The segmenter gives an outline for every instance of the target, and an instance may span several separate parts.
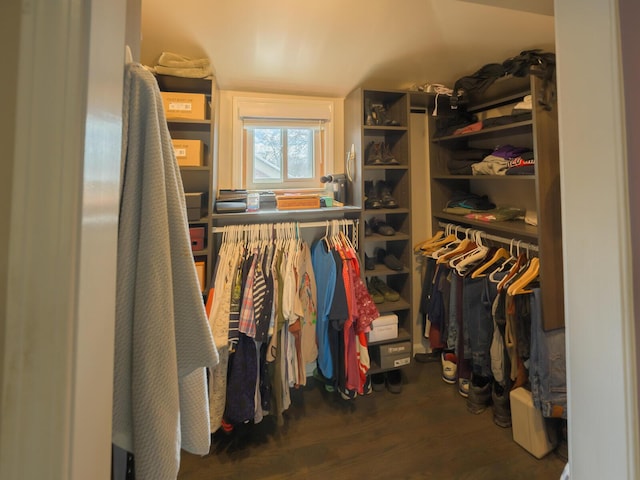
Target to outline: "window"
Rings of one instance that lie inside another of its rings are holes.
[[[320,122],[244,121],[245,146],[246,186],[250,189],[312,188],[320,186],[320,179],[323,169],[323,130]]]
[[[333,113],[335,106],[335,100],[292,96],[280,96],[256,97],[237,95],[233,97],[234,124],[233,175],[233,185],[250,190],[322,189],[321,177],[333,167],[334,146],[333,141]]]

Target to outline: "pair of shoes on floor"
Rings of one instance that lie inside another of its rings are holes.
[[[396,271],[400,271],[405,267],[402,263],[395,255],[390,253],[388,254],[385,249],[381,248],[377,250],[376,255],[378,263],[384,264],[386,266],[390,269]]]
[[[452,384],[456,384],[457,370],[457,359],[456,354],[452,352],[442,351],[441,356],[442,374],[442,378],[445,383]]]
[[[402,392],[402,375],[400,370],[396,369],[397,370],[391,370],[386,373],[386,386],[390,393],[398,394]]]
[[[379,392],[384,390],[386,381],[386,377],[385,373],[375,373],[370,375],[372,390],[375,392]]]
[[[396,291],[392,289],[383,281],[377,277],[372,277],[369,282],[369,291],[375,290],[379,292],[383,296],[383,300],[387,302],[397,302],[400,298],[400,294]],[[373,293],[372,296],[373,299]]]
[[[492,393],[492,387],[491,378],[474,375],[472,375],[467,398],[467,408],[470,413],[477,414],[483,413],[491,403]]]

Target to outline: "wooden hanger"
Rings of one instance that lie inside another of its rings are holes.
[[[481,265],[472,272],[471,278],[477,278],[481,276],[486,276],[485,272],[493,266],[500,260],[509,258],[510,256],[506,249],[501,247],[497,250],[489,261]]]
[[[437,233],[430,238],[419,243],[415,246],[414,247],[414,253],[420,253],[420,251],[429,248],[430,245],[436,242],[441,239],[444,235],[446,233],[442,230],[439,230]]]
[[[531,259],[531,260],[527,268],[520,277],[509,286],[507,290],[507,293],[512,296],[527,293],[531,293],[531,290],[527,290],[526,287],[534,280],[538,277],[539,271],[539,259],[535,257]]]

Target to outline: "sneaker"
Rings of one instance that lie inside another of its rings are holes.
[[[442,377],[443,381],[450,384],[456,384],[457,366],[457,359],[455,354],[451,352],[442,352],[441,356],[442,370]]]
[[[469,391],[467,399],[467,407],[468,411],[474,414],[479,414],[485,411],[491,402],[492,391],[490,379],[485,377],[479,377],[473,376],[469,386]]]
[[[365,205],[365,209],[381,209],[383,206],[380,200],[379,194],[378,193],[378,189],[374,186],[373,181],[365,181],[365,188],[366,196]]]
[[[375,260],[373,257],[369,257],[365,252],[365,270],[374,270],[375,268]]]
[[[363,386],[363,395],[369,395],[373,393],[372,383],[371,376],[367,375],[365,382]]]
[[[364,231],[365,237],[373,235],[373,231],[369,223],[365,221],[365,233]]]
[[[370,281],[372,287],[380,292],[384,296],[384,301],[391,302],[399,301],[401,295],[396,291],[390,288],[385,282],[381,280],[377,277],[372,277]]]
[[[371,375],[370,374],[372,390],[376,392],[379,392],[384,390],[386,382],[386,375],[383,373],[376,373]]]
[[[494,383],[491,393],[493,416],[493,420],[495,424],[503,428],[509,428],[512,424],[510,406],[509,395],[501,385]]]
[[[368,281],[367,282],[367,288],[370,295],[372,299],[375,304],[379,304],[384,303],[385,299],[384,295]]]
[[[396,369],[391,371],[387,372],[386,379],[386,386],[388,390],[392,393],[397,394],[401,393],[402,389],[402,376],[401,371]]]
[[[468,398],[470,381],[467,379],[462,378],[458,379],[458,392],[462,397],[467,398]]]

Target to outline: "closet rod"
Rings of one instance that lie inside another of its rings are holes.
[[[449,227],[453,228],[457,227],[459,232],[465,233],[467,231],[476,231],[480,232],[482,237],[488,240],[495,241],[507,245],[511,245],[528,250],[538,252],[538,246],[534,244],[513,239],[514,238],[503,237],[486,233],[486,232],[478,228],[469,227],[465,227],[461,225],[443,222],[439,222],[439,226],[443,228]]]
[[[270,222],[251,224],[245,224],[240,226],[250,227],[257,225],[261,225],[265,224],[272,225],[281,224],[292,223],[296,224],[299,228],[314,228],[331,226],[332,219],[327,221],[301,222]],[[344,222],[351,226],[356,225],[358,221],[351,219],[341,219],[337,220],[334,220],[340,223]],[[222,233],[227,226],[222,226],[220,227],[212,227],[212,233]],[[229,225],[232,226],[238,226],[240,225]]]

